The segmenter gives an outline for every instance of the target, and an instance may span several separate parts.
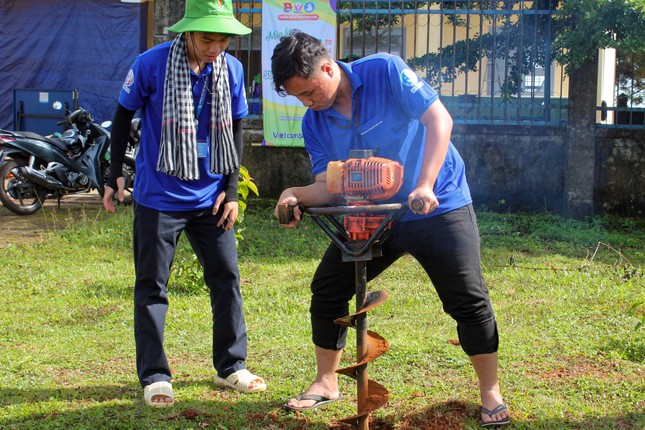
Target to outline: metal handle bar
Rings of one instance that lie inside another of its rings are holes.
[[[392,203],[372,205],[356,206],[342,206],[320,207],[305,207],[304,212],[314,215],[338,215],[364,213],[390,212],[408,208],[408,202],[403,202],[401,203]],[[414,199],[410,205],[413,210],[421,210],[425,203],[420,199]]]
[[[403,215],[408,208],[408,202],[402,203],[392,203],[376,205],[354,206],[314,207],[302,208],[304,213],[311,214],[314,220],[344,254],[354,258],[365,256],[370,250],[376,241],[384,241],[389,234],[392,223],[397,222]],[[374,213],[376,212],[387,212],[387,215],[367,241],[363,243],[355,243],[349,244],[347,235],[341,223],[333,216],[361,213]],[[423,201],[420,199],[414,199],[411,205],[418,210],[423,209]],[[324,217],[335,227],[336,232],[324,221],[319,217]]]

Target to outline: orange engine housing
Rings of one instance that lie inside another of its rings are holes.
[[[394,196],[399,190],[403,182],[403,166],[399,163],[389,159],[378,157],[370,157],[368,158],[350,158],[344,162],[340,161],[329,162],[327,170],[327,189],[329,193],[343,195],[346,199],[360,201],[386,200]]]
[[[385,218],[385,215],[366,215],[349,215],[344,217],[344,227],[348,234],[349,239],[354,241],[361,240],[367,241],[378,228]]]
[[[403,181],[403,166],[399,163],[389,159],[378,157],[370,157],[366,158],[351,158],[345,161],[334,161],[328,163],[326,180],[328,193],[339,194],[356,205],[364,205],[376,200],[386,200],[393,197],[401,188]],[[377,215],[360,214],[344,217],[344,226],[351,240],[368,240],[384,219],[385,215]]]

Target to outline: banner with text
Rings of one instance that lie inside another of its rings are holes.
[[[336,20],[336,0],[287,1],[268,0],[262,2],[262,87],[263,123],[264,137],[263,146],[300,147],[304,146],[301,128],[302,118],[307,109],[293,96],[282,97],[274,90],[271,69],[271,58],[274,49],[282,36],[289,35],[292,30],[300,30],[320,39],[327,49],[331,57],[335,58],[334,50],[335,46]]]

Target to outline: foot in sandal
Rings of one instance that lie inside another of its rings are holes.
[[[166,381],[160,381],[151,384],[144,387],[144,401],[149,406],[161,408],[164,407],[171,407],[174,403],[174,396],[171,383]]]
[[[342,394],[338,390],[337,375],[335,373],[328,378],[323,378],[319,381],[318,379],[313,382],[307,390],[295,398],[289,399],[284,406],[287,410],[298,411],[313,409],[326,404],[339,400],[343,398]]]
[[[267,387],[264,379],[258,376],[254,375],[246,369],[241,369],[224,378],[215,375],[214,380],[216,385],[230,388],[243,393],[255,393],[265,391]]]
[[[483,427],[494,427],[509,424],[511,420],[507,405],[505,404],[499,391],[498,386],[489,390],[485,390],[481,392],[482,405],[481,412],[481,418],[480,425]]]

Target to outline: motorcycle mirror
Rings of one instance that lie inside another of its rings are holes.
[[[55,101],[54,103],[53,101],[52,108],[55,110],[61,110],[63,106],[61,102],[59,101]]]
[[[101,123],[101,126],[104,128],[108,128],[110,127],[112,122],[110,121],[105,121]]]

